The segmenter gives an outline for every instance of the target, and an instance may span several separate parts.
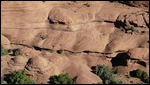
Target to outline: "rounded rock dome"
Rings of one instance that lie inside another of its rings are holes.
[[[20,56],[18,56],[13,59],[15,65],[25,65],[27,63],[28,59],[28,58]]]
[[[27,67],[36,68],[40,69],[44,68],[48,66],[48,62],[45,58],[41,57],[34,57],[30,59],[29,60],[27,64]]]

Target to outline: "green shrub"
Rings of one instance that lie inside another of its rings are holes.
[[[148,83],[149,83],[149,78],[147,73],[146,72],[139,69],[138,69],[136,70],[135,71],[135,77],[140,78],[143,82]]]
[[[57,76],[55,75],[56,76],[51,76],[50,79],[51,80],[47,83],[52,84],[74,84],[73,78],[72,80],[67,73],[63,73]]]
[[[93,68],[93,73],[94,73],[99,76],[102,80],[103,82],[103,84],[116,84],[123,83],[121,81],[117,81],[112,74],[111,71],[108,66],[102,65],[97,65],[97,66]]]
[[[1,84],[6,84],[8,83],[1,78]]]
[[[110,84],[122,84],[122,81],[119,81],[117,80],[113,77],[111,77],[110,80]]]
[[[130,30],[133,32],[135,32],[135,31],[134,27],[131,26]]]
[[[131,76],[130,75],[126,75],[126,78],[131,78]]]
[[[20,50],[18,49],[13,49],[13,55],[16,56],[20,55]]]
[[[63,50],[61,49],[56,51],[58,52],[56,53],[62,54],[63,52]]]
[[[5,77],[4,80],[5,80],[10,84],[33,84],[35,83],[31,80],[30,79],[26,74],[24,70],[19,70],[17,71],[13,71],[10,75]]]
[[[7,49],[5,49],[1,44],[1,56],[9,54],[8,53]]]
[[[140,79],[144,80],[148,78],[148,74],[146,72],[139,69],[137,69],[136,72],[136,77],[140,78]]]
[[[144,82],[149,84],[149,78],[148,78],[144,80]]]
[[[139,69],[137,69],[136,72],[136,77],[141,78],[143,71]]]
[[[147,73],[143,71],[141,77],[142,80],[144,80],[148,79],[148,74]]]

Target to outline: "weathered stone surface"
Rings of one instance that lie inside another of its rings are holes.
[[[116,33],[116,36],[114,36],[111,38],[109,39],[111,40],[107,45],[105,51],[106,52],[111,53],[121,50],[126,50],[127,51],[129,49],[138,47],[144,42],[148,41],[149,36],[144,36],[133,34],[134,35],[128,34],[127,35],[123,33]]]
[[[17,57],[9,55],[2,56],[2,75],[6,74],[16,69],[25,69],[27,73],[32,79],[38,83],[47,83],[50,76],[54,75],[58,75],[63,72],[67,72],[71,78],[77,77],[78,84],[85,84],[89,83],[90,84],[97,83],[102,80],[92,73],[91,72],[91,67],[99,64],[101,65],[105,64],[112,68],[113,68],[111,60],[120,52],[126,52],[131,53],[130,57],[143,63],[147,65],[146,66],[131,59],[127,60],[127,67],[120,66],[119,70],[120,70],[122,75],[123,75],[130,71],[134,70],[138,68],[142,69],[147,72],[149,68],[149,58],[148,54],[149,42],[149,29],[144,29],[149,27],[149,16],[148,12],[141,8],[133,7],[114,2],[114,3],[107,1],[95,1],[91,2],[85,1],[71,1],[59,2],[55,1],[53,2],[43,1],[39,2],[9,1],[2,1],[1,17],[2,45],[3,45],[11,49],[15,48],[19,48],[21,51],[21,55]],[[120,22],[124,25],[129,25],[134,24],[140,31],[129,34],[130,33],[125,33],[119,29],[115,27],[116,22]],[[65,51],[61,55],[56,52],[61,49]],[[142,54],[145,57],[141,58]],[[27,62],[28,58],[30,60]],[[143,33],[140,32],[143,31]]]
[[[104,1],[102,2],[84,2],[76,6],[73,6],[76,4],[65,6],[55,7],[50,10],[49,16],[49,20],[55,23],[59,23],[70,24],[77,24],[89,22],[94,21],[103,21],[100,19],[96,19],[95,17],[95,13],[97,13],[106,2]],[[88,5],[90,6],[87,6]]]
[[[129,49],[128,52],[127,52],[130,57],[131,58],[143,60],[148,60],[149,58],[149,49],[147,48],[132,48],[134,49]]]
[[[79,84],[93,84],[102,83],[102,80],[96,75],[90,72],[86,73],[84,73],[79,75],[76,80],[76,83]]]
[[[121,22],[125,25],[129,27],[131,26],[140,27],[146,27],[147,28],[149,23],[148,19],[147,21],[149,15],[147,15],[149,14],[144,11],[136,11],[138,12],[134,12],[122,14],[119,16],[118,17],[117,22]]]
[[[132,6],[139,7],[148,7],[149,5],[149,1],[126,1],[127,4]]]

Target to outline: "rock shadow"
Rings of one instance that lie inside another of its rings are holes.
[[[129,57],[127,53],[120,53],[115,56],[117,57],[112,58],[111,62],[113,67],[118,66],[127,66],[127,62],[129,58],[130,60],[130,55]]]

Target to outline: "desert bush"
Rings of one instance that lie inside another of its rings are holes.
[[[9,54],[8,53],[7,49],[5,49],[1,44],[1,56]]]
[[[13,55],[16,56],[20,55],[20,50],[18,49],[14,49],[13,51]]]
[[[31,80],[30,79],[26,74],[24,70],[17,70],[19,71],[14,71],[9,75],[5,76],[4,79],[5,80],[10,84],[33,84],[35,83]]]
[[[2,79],[4,78],[1,78],[1,84],[7,84],[7,82]]]
[[[132,26],[128,29],[131,30],[133,32],[135,32],[134,26],[133,28]]]
[[[148,74],[146,72],[139,69],[137,69],[136,72],[136,77],[141,78],[139,79],[144,80],[148,79]]]
[[[62,54],[63,52],[63,50],[61,49],[56,51],[58,52],[56,53]]]
[[[99,76],[102,80],[103,82],[103,84],[116,84],[123,83],[121,81],[117,81],[112,74],[111,71],[108,66],[104,65],[97,65],[96,67],[92,67],[93,69],[93,71],[92,72]]]
[[[142,81],[144,81],[144,82],[149,84],[149,78],[146,79]]]
[[[49,79],[51,80],[47,83],[52,84],[74,84],[73,78],[72,80],[67,73],[63,73],[57,76],[55,75],[56,76],[51,76]]]
[[[143,80],[149,79],[148,78],[148,74],[147,73],[143,71],[141,77],[139,77]]]
[[[146,72],[139,69],[137,69],[132,71],[131,70],[130,74],[132,77],[136,77],[140,79],[142,79],[140,80],[146,83],[149,83],[149,78],[147,73]]]
[[[131,76],[130,75],[126,75],[125,74],[126,78],[131,78]]]
[[[139,69],[137,69],[136,72],[136,77],[141,78],[143,71]]]

